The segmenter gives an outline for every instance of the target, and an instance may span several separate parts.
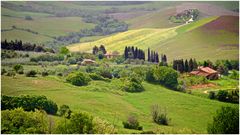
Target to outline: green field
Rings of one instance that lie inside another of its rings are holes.
[[[16,78],[4,76],[1,77],[2,81],[2,94],[15,96],[24,94],[37,95],[44,95],[53,100],[59,105],[66,104],[74,111],[85,111],[90,113],[95,116],[98,116],[107,120],[113,124],[114,119],[117,119],[116,125],[119,132],[122,133],[128,133],[139,132],[135,130],[124,129],[121,122],[126,119],[129,114],[136,114],[145,131],[148,130],[152,130],[161,133],[207,133],[206,129],[207,123],[211,121],[216,110],[223,106],[229,105],[230,106],[238,106],[232,104],[224,103],[183,93],[173,91],[165,88],[159,85],[150,84],[145,82],[143,84],[145,91],[140,93],[127,93],[119,90],[119,80],[112,80],[111,82],[93,81],[87,86],[77,87],[64,82],[64,79],[53,76],[28,78],[17,74]],[[160,126],[152,122],[151,118],[150,109],[152,104],[158,104],[162,107],[166,107],[168,115],[171,119],[170,126]]]
[[[133,29],[148,28],[168,28],[180,25],[182,24],[172,23],[169,20],[169,16],[170,14],[174,14],[176,13],[176,9],[173,7],[170,8],[166,9],[155,12],[147,13],[146,15],[138,16],[140,17],[135,17],[126,21],[129,25],[129,29]]]
[[[27,20],[23,18],[3,17],[2,18],[2,29],[10,29],[13,27],[11,26],[16,26],[18,28],[22,28],[29,29],[33,31],[40,33],[38,34],[32,34],[32,33],[20,30],[14,30],[3,32],[2,33],[2,39],[10,39],[8,40],[15,39],[21,39],[26,42],[26,41],[31,42],[41,42],[54,40],[53,39],[49,37],[55,37],[59,36],[66,35],[71,32],[77,32],[81,30],[82,29],[91,28],[95,25],[94,24],[86,23],[82,21],[80,17],[61,17],[63,18],[57,17],[45,17],[37,18],[31,21]]]

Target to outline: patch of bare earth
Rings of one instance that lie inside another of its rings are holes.
[[[190,86],[190,89],[196,89],[209,88],[217,86],[216,85],[212,83],[207,83],[209,84],[201,84]]]
[[[238,35],[239,31],[239,25],[238,27],[239,21],[239,16],[220,16],[220,17],[213,21],[204,25],[202,28],[206,30],[210,30],[219,31],[221,30],[237,33]]]

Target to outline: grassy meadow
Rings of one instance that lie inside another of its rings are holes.
[[[129,114],[133,113],[136,115],[146,131],[151,130],[161,133],[207,133],[206,131],[207,123],[211,121],[216,110],[223,106],[238,106],[231,104],[216,101],[173,91],[158,85],[151,84],[144,82],[143,84],[145,91],[141,93],[128,93],[121,91],[118,87],[120,83],[119,80],[113,80],[110,82],[94,81],[88,86],[77,87],[64,82],[62,79],[55,76],[41,77],[28,78],[18,74],[15,78],[4,76],[2,76],[2,94],[16,96],[25,94],[34,95],[44,95],[56,102],[58,105],[67,104],[74,111],[85,111],[91,113],[92,115],[101,117],[107,120],[111,123],[116,122],[117,129],[122,133],[130,133],[139,132],[136,130],[130,130],[122,128],[122,122],[126,119]],[[157,104],[167,109],[168,115],[171,119],[170,126],[160,126],[154,123],[151,118],[150,109],[152,104]]]

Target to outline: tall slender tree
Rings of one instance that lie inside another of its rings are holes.
[[[193,62],[192,57],[189,61],[189,72],[193,71]]]
[[[150,52],[150,48],[148,48],[148,60],[150,63],[150,54],[151,56]]]
[[[185,61],[184,68],[185,72],[189,72],[189,64],[187,58]]]

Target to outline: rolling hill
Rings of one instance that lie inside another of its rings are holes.
[[[137,116],[140,123],[143,127],[144,131],[153,131],[157,133],[207,133],[207,125],[211,120],[217,109],[218,109],[222,106],[233,106],[237,107],[239,105],[216,101],[188,94],[170,90],[159,85],[156,85],[145,82],[143,84],[145,91],[140,93],[128,93],[121,91],[118,87],[121,83],[117,79],[110,82],[92,81],[90,85],[79,87],[71,85],[58,78],[53,76],[28,78],[20,75],[15,78],[4,76],[2,76],[2,94],[7,95],[16,96],[25,94],[32,95],[45,95],[59,105],[68,104],[73,112],[80,111],[85,111],[95,116],[106,119],[110,124],[116,124],[116,127],[120,133],[131,133],[142,132],[137,130],[132,130],[123,128],[122,121],[125,121],[129,114],[134,114]],[[157,125],[152,121],[150,109],[153,104],[159,104],[162,108],[166,108],[168,116],[171,120],[169,126]]]
[[[232,29],[238,31],[238,16],[222,16],[220,17],[213,17],[205,18],[190,24],[186,24],[178,26],[171,28],[158,29],[148,28],[144,28],[135,30],[131,30],[111,36],[92,42],[83,43],[71,45],[67,47],[72,51],[85,51],[90,52],[93,46],[105,45],[106,49],[110,51],[118,51],[123,54],[124,47],[127,46],[133,45],[145,50],[145,52],[149,46],[152,49],[157,50],[160,54],[162,53],[167,54],[170,61],[177,58],[195,58],[199,60],[209,59],[213,60],[220,59],[238,59],[238,33],[231,31]],[[216,22],[221,22],[221,25],[212,27],[212,29],[208,29],[209,25],[214,25]]]

